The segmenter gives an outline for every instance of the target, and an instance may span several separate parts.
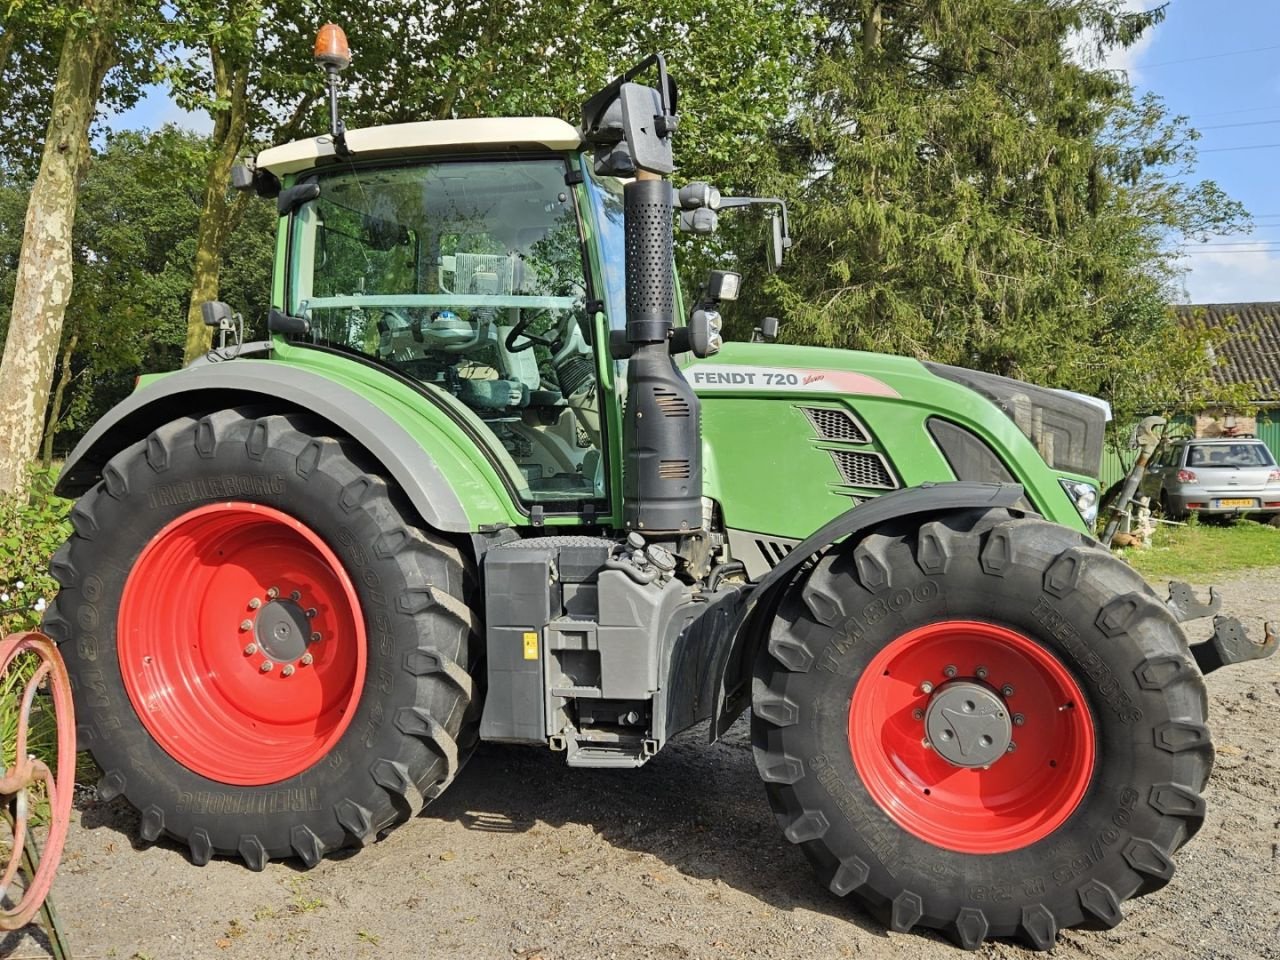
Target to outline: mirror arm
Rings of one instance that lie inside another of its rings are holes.
[[[784,248],[790,248],[792,244],[789,227],[789,214],[787,204],[784,199],[775,197],[763,197],[721,196],[719,203],[720,210],[736,207],[744,207],[754,205],[775,205],[781,208],[783,243]]]

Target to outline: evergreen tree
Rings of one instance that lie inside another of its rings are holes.
[[[1130,44],[1162,18],[1163,9],[1133,13],[1119,0],[825,0],[817,5],[826,25],[797,111],[779,148],[779,182],[797,199],[792,257],[768,286],[768,304],[782,312],[787,340],[910,354],[1110,396],[1134,408],[1200,385],[1207,360],[1164,308],[1177,295],[1174,249],[1180,240],[1238,228],[1244,212],[1211,183],[1188,184],[1184,178],[1194,160],[1194,130],[1167,115],[1156,97],[1136,101],[1125,75],[1100,66],[1106,50]]]

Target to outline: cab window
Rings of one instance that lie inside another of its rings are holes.
[[[605,492],[596,368],[585,311],[587,289],[577,217],[562,158],[545,159],[419,163],[380,168],[350,168],[317,177],[321,194],[295,215],[291,238],[290,311],[309,320],[311,341],[370,356],[423,384],[452,395],[479,418],[520,496],[535,501],[598,500]]]

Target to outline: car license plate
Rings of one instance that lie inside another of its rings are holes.
[[[1252,507],[1256,506],[1256,500],[1249,498],[1237,498],[1233,499],[1221,499],[1219,502],[1220,507]]]

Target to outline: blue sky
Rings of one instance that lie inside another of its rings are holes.
[[[1183,300],[1193,303],[1280,300],[1280,115],[1280,0],[1170,0],[1165,21],[1133,47],[1113,55],[1109,65],[1126,70],[1139,91],[1152,91],[1164,98],[1172,113],[1185,115],[1202,134],[1196,179],[1212,179],[1232,197],[1243,202],[1256,221],[1252,234],[1213,238],[1187,252]],[[184,113],[157,87],[140,104],[110,121],[113,128],[156,127],[172,121],[206,133],[211,126],[206,116]],[[1159,0],[1128,0],[1132,8],[1153,7]]]
[[[1211,238],[1209,244],[1193,246],[1185,259],[1191,270],[1185,280],[1185,300],[1196,303],[1280,300],[1280,76],[1280,4],[1275,0],[1170,0],[1165,21],[1134,47],[1113,57],[1111,65],[1129,70],[1130,80],[1141,90],[1160,94],[1173,113],[1185,115],[1202,134],[1196,179],[1212,179],[1232,197],[1242,202],[1255,218],[1255,230],[1248,235]],[[1151,1],[1133,0],[1131,7],[1156,5]]]

